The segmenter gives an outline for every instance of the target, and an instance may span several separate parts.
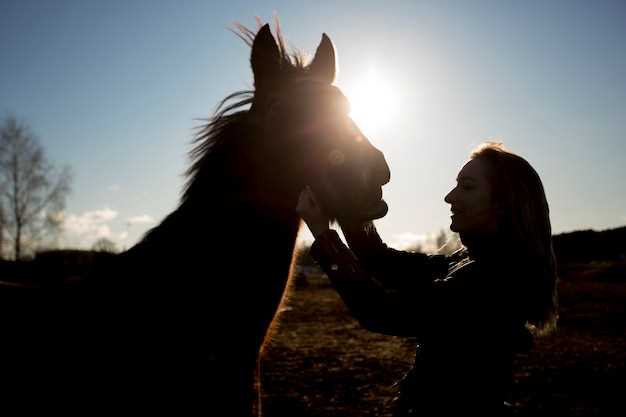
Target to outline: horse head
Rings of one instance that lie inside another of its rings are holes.
[[[264,132],[264,141],[258,144],[263,150],[256,153],[265,165],[279,181],[272,186],[284,191],[293,207],[300,190],[306,185],[310,185],[328,214],[331,218],[368,220],[385,216],[388,207],[382,198],[382,186],[389,181],[390,171],[382,153],[374,147],[349,116],[349,102],[340,89],[333,85],[336,71],[336,58],[334,46],[329,38],[324,34],[313,59],[305,66],[299,57],[287,55],[282,38],[277,42],[267,24],[261,28],[252,41],[251,64],[254,77],[255,90],[251,102],[250,115],[255,124]]]

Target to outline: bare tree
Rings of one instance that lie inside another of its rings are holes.
[[[4,217],[4,212],[3,207],[0,199],[0,260],[3,260],[4,246],[4,226],[5,222]]]
[[[68,166],[59,171],[47,160],[43,149],[26,125],[19,122],[13,117],[7,117],[0,128],[0,205],[4,210],[4,220],[2,228],[12,245],[12,254],[15,259],[22,259],[25,250],[33,250],[35,246],[46,234],[57,233],[60,229],[65,199],[70,190],[71,175]]]
[[[93,245],[92,248],[93,251],[102,252],[113,253],[117,253],[118,251],[116,244],[111,240],[105,237],[103,237],[96,240]]]

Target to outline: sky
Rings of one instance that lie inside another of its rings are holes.
[[[392,171],[391,181],[383,190],[390,209],[388,215],[375,223],[384,240],[397,248],[449,227],[449,207],[443,200],[472,149],[485,140],[497,140],[527,159],[541,175],[549,203],[554,234],[583,229],[601,230],[626,224],[626,47],[626,3],[622,1],[312,1],[117,1],[62,1],[0,0],[0,117],[14,116],[28,125],[56,166],[69,165],[73,172],[72,194],[67,199],[62,247],[89,248],[100,236],[111,239],[121,248],[128,248],[177,206],[195,128],[214,111],[219,101],[231,92],[252,88],[248,46],[230,31],[236,21],[256,29],[256,16],[268,23],[278,14],[287,44],[312,55],[325,32],[335,44],[339,71],[336,83],[353,102],[354,117],[374,145],[383,151]],[[262,241],[263,236],[245,236],[241,240]],[[384,105],[372,108],[373,100]]]

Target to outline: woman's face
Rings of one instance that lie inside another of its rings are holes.
[[[450,229],[462,235],[467,234],[473,235],[490,234],[495,232],[497,223],[496,211],[493,203],[491,186],[488,179],[486,162],[479,158],[468,161],[460,171],[456,179],[457,185],[445,196],[445,202],[451,205],[452,212]]]

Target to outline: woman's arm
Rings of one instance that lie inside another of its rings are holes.
[[[428,321],[428,296],[432,287],[428,280],[411,280],[415,283],[419,282],[423,285],[416,285],[395,287],[387,285],[366,269],[352,251],[344,245],[335,231],[328,229],[317,237],[311,248],[311,255],[321,266],[353,315],[363,326],[369,330],[381,333],[400,336],[416,336],[424,321]],[[404,271],[404,274],[418,273],[416,271]],[[420,259],[427,263],[427,256]]]
[[[419,253],[397,250],[386,245],[380,237],[372,221],[357,223],[341,223],[342,230],[350,248],[368,271],[387,286],[398,287],[422,287],[429,284],[436,279],[446,277],[448,270],[448,259],[444,256]]]
[[[413,335],[417,329],[417,319],[425,319],[422,314],[416,314],[419,309],[426,308],[426,303],[420,301],[425,295],[424,301],[428,299],[430,285],[440,272],[448,269],[444,259],[428,257],[427,255],[396,251],[387,247],[382,241],[371,224],[366,232],[363,228],[350,232],[351,242],[358,244],[359,258],[343,244],[335,231],[328,229],[329,220],[317,202],[309,187],[302,191],[298,202],[297,210],[307,224],[316,240],[312,246],[311,253],[327,274],[344,301],[355,317],[368,329],[382,333],[398,335]]]

